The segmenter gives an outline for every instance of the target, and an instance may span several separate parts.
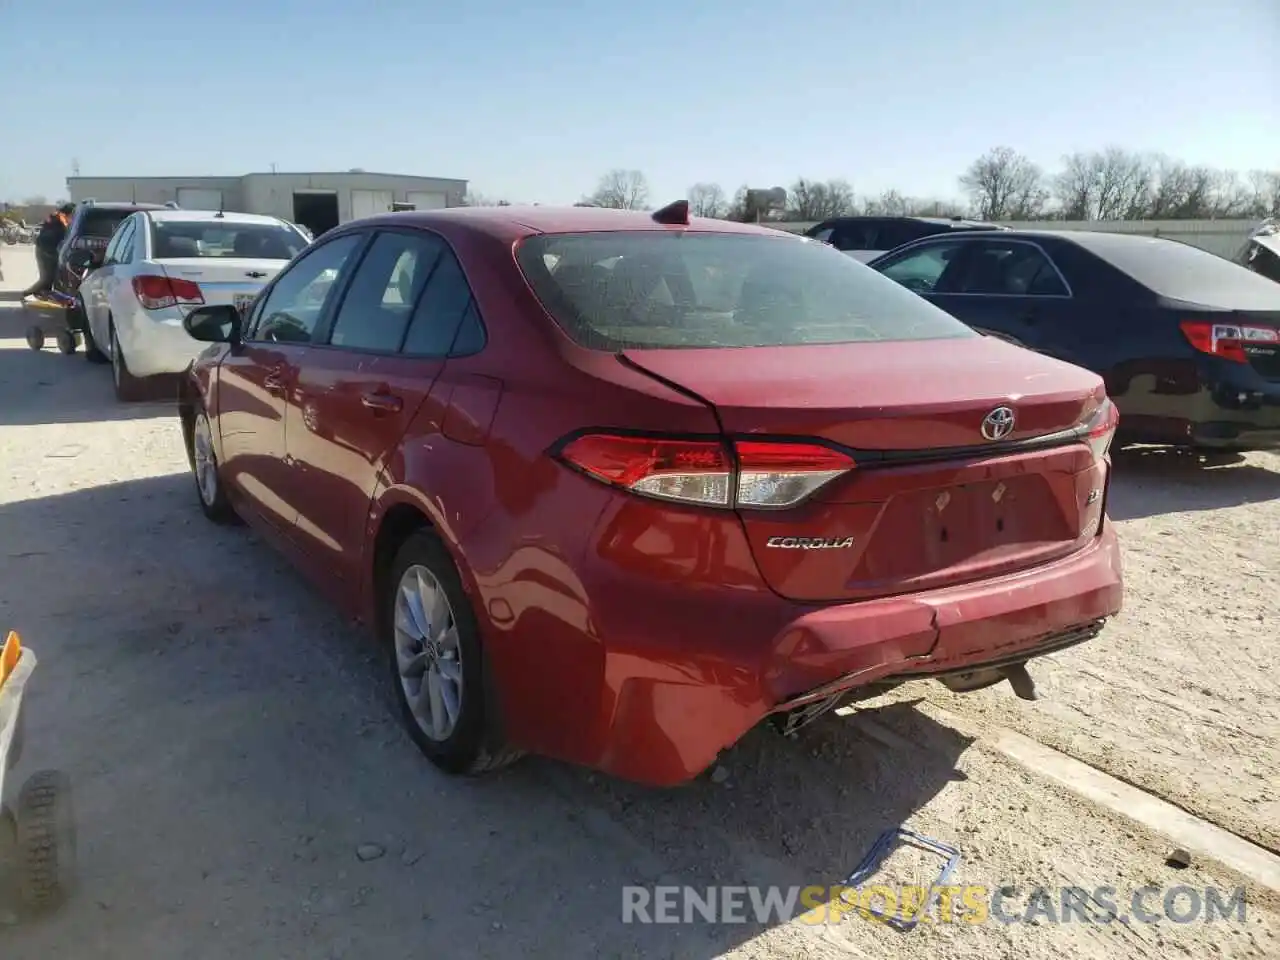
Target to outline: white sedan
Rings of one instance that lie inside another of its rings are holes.
[[[77,309],[82,311],[86,357],[95,362],[111,361],[117,397],[123,401],[141,398],[144,377],[182,373],[206,345],[193,340],[181,326],[187,311],[201,305],[226,304],[246,308],[263,288],[309,241],[295,225],[274,217],[228,212],[157,209],[138,211],[120,223],[104,253],[102,265],[88,273],[79,287]]]

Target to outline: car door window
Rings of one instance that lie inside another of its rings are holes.
[[[858,251],[888,249],[877,245],[878,224],[874,221],[852,221],[839,224],[835,228],[830,241],[835,248],[842,251]]]
[[[809,235],[811,238],[825,243],[829,243],[835,230],[835,226],[825,226]]]
[[[355,252],[367,238],[364,234],[355,233],[345,235],[316,247],[285,270],[277,279],[258,310],[249,336],[251,340],[289,343],[309,343],[323,313],[338,289]]]
[[[103,260],[104,264],[110,263],[114,262],[120,246],[121,241],[127,232],[129,225],[128,220],[120,226],[109,242],[103,256]]]
[[[414,313],[403,350],[407,355],[435,357],[475,353],[484,346],[484,334],[471,290],[456,256],[443,243],[439,259]]]
[[[931,243],[903,254],[889,264],[879,267],[881,274],[918,293],[944,292],[949,289],[948,279],[956,272],[948,269],[955,262],[963,247],[959,242]]]
[[[414,307],[435,266],[444,243],[430,234],[383,232],[377,236],[356,271],[336,316],[329,341],[332,346],[390,353],[400,350]]]
[[[922,239],[934,232],[922,223],[915,221],[885,221],[879,227],[876,238],[877,249],[890,250],[917,239]]]
[[[1033,244],[1017,242],[984,242],[975,245],[973,253],[957,281],[956,292],[968,294],[1008,296],[1068,296],[1069,292],[1059,273],[1042,249]]]
[[[130,262],[135,223],[133,220],[126,220],[117,237],[118,241],[114,255],[104,261],[106,263],[114,263],[121,264]]]

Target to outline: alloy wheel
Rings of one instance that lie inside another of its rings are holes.
[[[213,449],[210,425],[205,414],[201,413],[197,416],[193,429],[192,442],[194,466],[197,484],[201,498],[206,507],[212,508],[216,504],[218,493],[218,482],[216,458]]]
[[[446,741],[454,732],[461,712],[463,691],[463,665],[456,620],[443,586],[429,569],[420,565],[412,565],[405,570],[397,587],[394,611],[394,644],[397,669],[404,694],[414,720],[425,735],[436,743]]]

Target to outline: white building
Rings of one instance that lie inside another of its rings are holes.
[[[67,182],[69,197],[73,202],[89,199],[105,202],[175,203],[186,209],[214,209],[272,215],[306,225],[317,236],[340,223],[396,209],[435,209],[461,205],[466,198],[467,180],[377,173],[354,170],[346,172],[312,173],[252,173],[236,177],[68,177]]]

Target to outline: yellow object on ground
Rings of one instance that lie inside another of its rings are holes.
[[[0,687],[4,683],[18,662],[22,653],[19,633],[11,630],[8,634],[0,655]]]

